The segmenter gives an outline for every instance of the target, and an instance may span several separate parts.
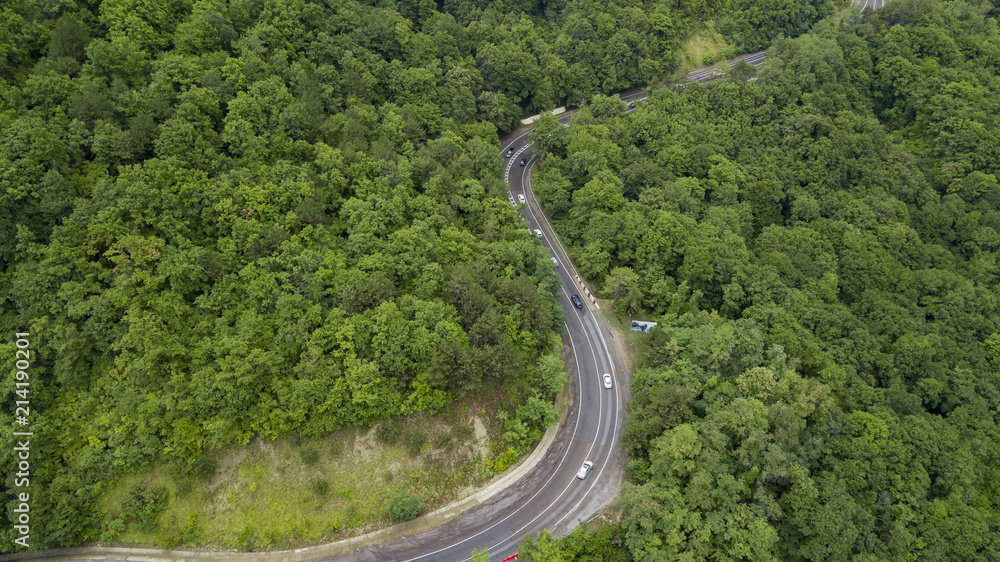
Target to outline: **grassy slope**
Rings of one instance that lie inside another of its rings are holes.
[[[399,438],[392,447],[383,443],[378,429],[345,429],[315,438],[284,437],[271,442],[260,440],[214,453],[215,471],[202,477],[180,475],[169,465],[108,481],[101,507],[104,517],[104,529],[121,514],[125,503],[135,489],[163,486],[168,490],[169,504],[157,517],[158,529],[146,532],[133,520],[123,532],[105,532],[105,542],[154,545],[166,548],[185,547],[252,550],[283,549],[342,539],[396,523],[384,515],[392,493],[403,491],[424,501],[425,513],[461,497],[493,476],[491,448],[501,431],[495,412],[509,405],[510,397],[499,390],[476,401],[467,400],[453,405],[437,416],[415,415],[399,421]]]

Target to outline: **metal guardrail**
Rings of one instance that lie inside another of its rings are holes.
[[[562,258],[562,263],[567,264],[567,270],[577,281],[590,299],[595,308],[599,310],[600,307],[594,297],[582,282],[579,273],[574,264],[569,258],[568,252],[562,243],[561,239],[557,235],[552,235],[554,239]],[[534,199],[534,191],[530,161],[527,176],[527,192],[532,199]],[[536,205],[541,213],[542,217],[548,225],[550,230],[555,233],[545,214],[536,198],[535,201]],[[556,253],[556,248],[553,246],[553,253]]]
[[[766,58],[766,51],[747,54],[705,69],[690,72],[681,86],[692,81],[707,82],[715,79],[724,74],[719,66],[725,65],[730,68],[740,61],[744,61],[756,67],[760,66]],[[553,236],[562,258],[561,262],[567,265],[580,287],[590,300],[596,309],[601,310],[596,298],[582,281],[574,263],[569,258],[568,252],[558,236]],[[620,94],[622,101],[640,102],[645,100],[646,96],[643,90],[640,89]],[[534,191],[531,161],[528,165],[526,192],[527,196],[534,199]],[[540,114],[521,120],[522,124],[528,125],[540,118]],[[551,115],[560,115],[566,112],[566,107],[560,107],[551,111]],[[524,146],[510,158],[516,158],[533,143]],[[517,207],[513,194],[508,191],[508,195],[512,206]],[[509,183],[509,174],[510,166],[505,169],[505,183]],[[541,212],[543,218],[548,224],[548,219],[535,199],[536,205]],[[632,112],[635,107],[631,106],[626,112]],[[549,223],[549,231],[555,232]],[[568,127],[569,123],[563,123]]]
[[[600,307],[597,302],[596,298],[594,297],[586,286],[582,281],[579,275],[575,274],[576,281],[580,285],[584,292],[589,298],[595,307],[595,308],[600,309]]]

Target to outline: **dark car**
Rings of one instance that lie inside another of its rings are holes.
[[[630,109],[634,109],[635,107],[635,102],[629,102],[628,107]]]
[[[522,167],[526,165],[528,160],[526,158],[522,158],[519,163]]]
[[[571,301],[575,307],[579,309],[583,307],[583,302],[579,295],[575,294],[571,296]]]
[[[510,148],[506,151],[505,156],[505,158],[509,158],[513,155],[515,151],[514,148]]]

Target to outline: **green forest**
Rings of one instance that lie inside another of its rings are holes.
[[[537,126],[544,153],[536,193],[574,249],[573,259],[624,315],[637,315],[661,322],[649,335],[632,387],[634,395],[623,436],[631,482],[624,487],[622,524],[592,536],[580,531],[556,543],[546,535],[522,544],[522,560],[1000,560],[1000,253],[1000,37],[991,4],[895,0],[886,7],[825,22],[798,39],[777,41],[760,73],[743,64],[712,85],[657,90],[630,115],[617,98],[598,98],[565,129],[546,119]]]
[[[995,424],[1000,393],[1000,330],[996,324],[1000,191],[997,181],[1000,47],[992,5],[896,0],[886,8],[812,26],[847,4],[822,1],[595,2],[274,0],[10,0],[0,8],[0,351],[14,358],[13,333],[31,333],[32,549],[74,545],[100,538],[102,514],[94,510],[107,478],[168,462],[182,472],[197,471],[206,450],[291,434],[314,435],[416,412],[436,412],[453,400],[495,385],[516,385],[527,398],[507,425],[509,442],[521,451],[551,418],[552,374],[543,357],[563,322],[549,257],[506,200],[499,141],[524,115],[586,103],[569,130],[543,118],[536,130],[542,155],[536,191],[579,267],[623,313],[659,319],[633,383],[635,398],[624,434],[632,483],[625,488],[623,526],[556,542],[543,535],[524,552],[542,559],[999,559],[1000,439]],[[745,64],[712,86],[658,90],[632,114],[610,93],[660,82],[676,70],[684,40],[707,29],[726,38],[732,54],[774,46],[758,81]],[[6,492],[13,492],[15,441],[8,432],[1,444]],[[0,520],[4,551],[13,545],[14,502],[8,501]],[[0,386],[5,424],[14,428],[15,386]]]
[[[558,382],[543,358],[564,320],[554,295],[559,284],[545,253],[506,200],[498,140],[527,114],[658,81],[676,69],[678,44],[698,30],[722,29],[735,52],[803,31],[834,8],[830,3],[627,2],[608,6],[594,3],[309,0],[10,0],[0,6],[0,316],[4,356],[15,357],[14,333],[31,333],[28,387],[2,386],[3,421],[16,428],[15,400],[30,401],[32,548],[68,546],[105,536],[97,508],[108,478],[167,464],[184,474],[206,470],[205,451],[286,435],[312,436],[417,412],[430,412],[486,388],[504,386],[524,401],[505,421],[505,450],[495,466],[508,466],[554,418],[550,399]],[[2,442],[5,491],[14,493],[15,442],[8,433]],[[5,550],[13,544],[16,501],[8,499],[0,521]],[[763,10],[782,15],[738,30],[733,14]],[[164,507],[155,494],[137,490],[136,501],[152,514]]]
[[[13,427],[14,401],[28,397],[32,410],[32,548],[73,545],[102,536],[101,515],[95,509],[107,478],[168,462],[183,472],[202,470],[205,450],[298,432],[307,436],[414,412],[435,412],[450,401],[493,385],[526,386],[524,405],[508,423],[511,456],[552,420],[550,379],[535,364],[563,323],[554,293],[559,284],[546,254],[505,199],[498,134],[511,130],[527,111],[651,80],[669,64],[659,61],[678,36],[635,21],[637,7],[606,13],[580,54],[561,25],[547,23],[532,6],[504,9],[413,3],[270,1],[22,1],[0,7],[0,228],[0,321],[5,333],[31,332],[30,390],[3,385],[4,422]],[[9,432],[4,438],[5,491],[13,491],[15,444]],[[12,546],[16,502],[8,499],[0,528],[5,550]],[[606,56],[610,44],[645,44],[646,52]],[[141,510],[159,511],[162,498],[138,494]],[[577,22],[597,8],[578,6],[559,13]],[[4,340],[4,355],[14,357],[14,343]]]

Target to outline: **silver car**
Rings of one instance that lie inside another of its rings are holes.
[[[604,386],[607,390],[608,389],[612,388],[612,376],[609,374],[603,374],[603,380]]]
[[[589,461],[586,461],[578,472],[577,474],[577,478],[582,480],[586,478],[590,471],[593,466],[593,463]]]

